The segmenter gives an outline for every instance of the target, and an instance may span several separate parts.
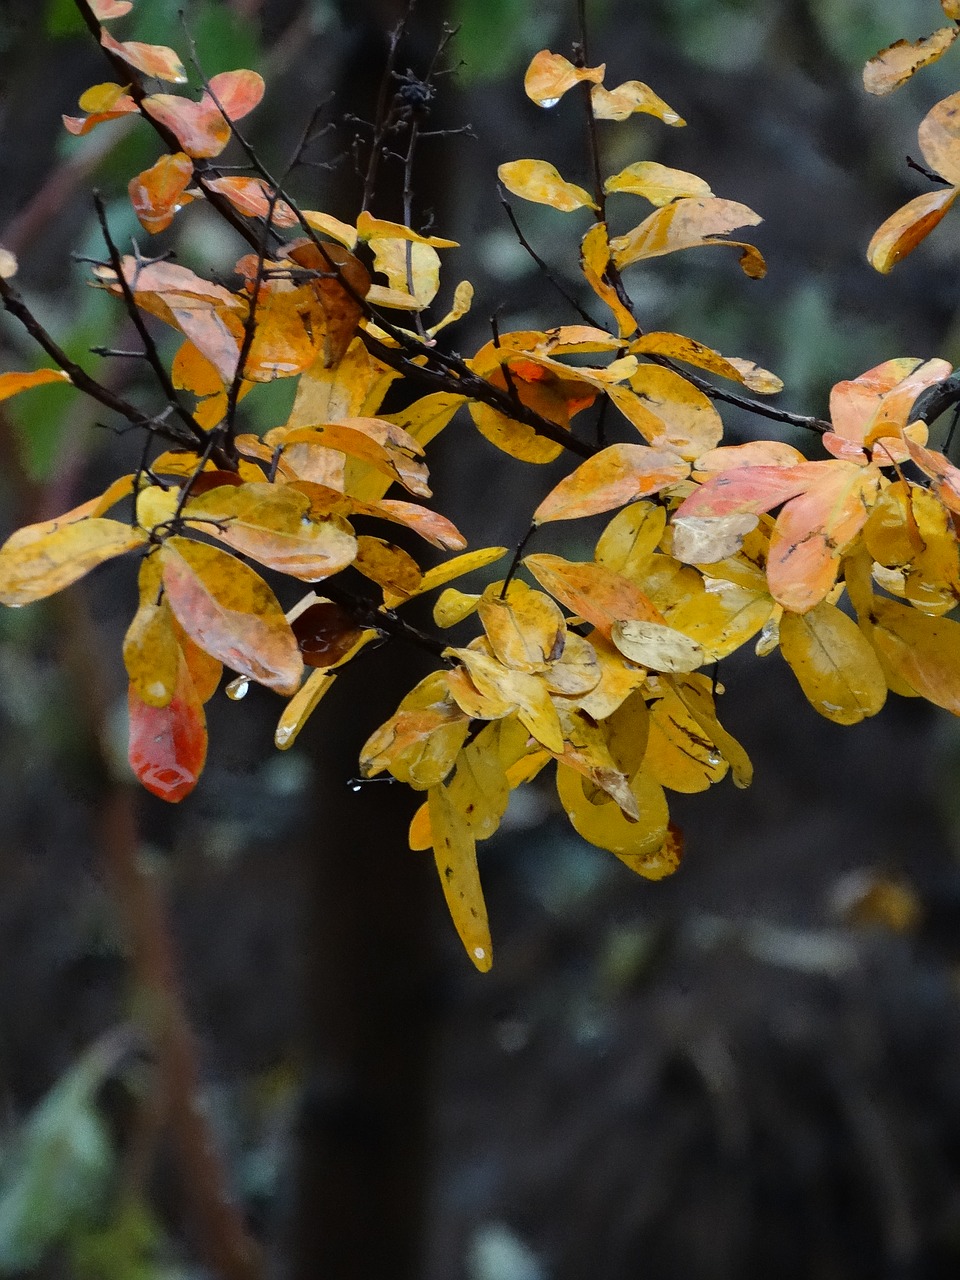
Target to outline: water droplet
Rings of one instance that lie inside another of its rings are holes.
[[[349,788],[352,792],[357,793],[362,790],[362,784],[358,779],[348,784]]]
[[[707,756],[707,762],[711,767],[715,767],[719,765],[723,762],[723,757],[719,751],[714,750]]]
[[[486,955],[485,949],[481,947],[475,947],[473,953],[476,959],[481,960],[485,959]]]
[[[227,696],[231,699],[235,701],[241,700],[248,692],[250,681],[246,676],[238,676],[226,685],[225,690]]]
[[[287,745],[293,736],[294,732],[292,728],[281,725],[276,728],[274,737],[276,746],[281,749]]]
[[[670,124],[674,124],[680,120],[680,116],[674,112],[665,112],[662,118],[665,123]]]
[[[842,706],[825,701],[822,701],[820,705],[824,711],[832,713],[840,712],[844,710]]]
[[[542,108],[549,109],[557,105],[560,99],[559,97],[551,97],[553,98],[542,99],[539,104]]]

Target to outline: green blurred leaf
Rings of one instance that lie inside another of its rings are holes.
[[[50,37],[59,38],[75,35],[86,31],[86,27],[73,0],[48,0],[44,24],[46,32]]]

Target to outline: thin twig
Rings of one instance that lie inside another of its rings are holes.
[[[557,278],[547,263],[539,255],[527,240],[521,228],[511,205],[504,194],[502,187],[498,184],[497,188],[498,196],[521,246],[533,260],[548,281],[554,288],[588,325],[595,328],[602,327],[577,301],[573,296]]]

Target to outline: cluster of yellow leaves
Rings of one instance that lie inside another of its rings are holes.
[[[175,802],[195,787],[207,755],[205,706],[229,668],[233,698],[255,681],[286,698],[274,739],[288,749],[341,670],[388,630],[404,603],[434,591],[433,621],[444,630],[476,617],[480,634],[443,649],[446,666],[423,679],[363,747],[363,774],[387,773],[427,796],[409,826],[412,849],[432,849],[449,910],[471,961],[485,971],[493,956],[475,845],[498,830],[513,791],[555,762],[558,798],[575,831],[643,876],[656,880],[678,867],[683,842],[670,821],[666,791],[699,792],[729,776],[741,788],[753,777],[748,754],[718,720],[715,665],[751,641],[760,657],[779,649],[809,702],[825,717],[849,725],[879,712],[889,689],[960,712],[960,624],[947,617],[960,600],[960,471],[929,445],[925,423],[910,421],[918,394],[950,375],[945,361],[893,360],[833,389],[824,460],[771,440],[728,447],[705,373],[762,396],[782,390],[776,375],[675,332],[641,333],[619,273],[637,262],[697,245],[734,244],[750,277],[766,270],[758,250],[725,236],[761,220],[748,207],[716,197],[701,177],[648,160],[633,161],[589,193],[538,159],[502,165],[499,179],[513,193],[567,212],[586,207],[601,215],[579,242],[582,275],[613,316],[608,330],[589,323],[501,333],[451,372],[445,388],[383,413],[386,392],[401,373],[370,353],[421,343],[416,361],[428,361],[435,333],[470,309],[471,286],[459,284],[448,313],[427,328],[422,317],[440,294],[440,253],[456,243],[362,212],[353,226],[319,210],[302,210],[260,177],[226,177],[209,167],[265,90],[257,73],[240,70],[213,77],[199,100],[162,92],[134,98],[123,84],[94,85],[66,126],[76,134],[124,114],[147,114],[177,146],[130,182],[130,199],[144,229],[158,234],[193,200],[269,225],[279,244],[236,262],[234,287],[139,253],[96,269],[96,284],[178,333],[169,379],[194,419],[197,447],[164,453],[64,516],[16,531],[0,550],[0,602],[17,607],[48,596],[123,553],[139,552],[139,602],[122,647],[129,682],[130,764],[148,790]],[[532,513],[532,529],[612,512],[587,561],[538,550],[476,593],[448,585],[503,558],[504,547],[469,550],[455,525],[421,501],[431,497],[424,449],[463,406],[486,441],[521,462],[552,463],[569,442],[588,455],[543,496]],[[679,126],[682,118],[641,81],[604,88],[604,71],[543,50],[533,58],[524,81],[529,98],[546,109],[577,89],[596,121],[623,121],[639,111]],[[951,98],[920,127],[924,158],[954,186],[882,228],[870,253],[884,270],[942,216],[960,188]],[[893,45],[868,66],[868,88],[885,92],[940,55],[957,35],[952,26],[915,45]],[[234,430],[236,405],[261,382],[298,379],[291,415],[259,436]],[[149,78],[182,85],[187,78],[175,52],[102,33],[110,57]],[[347,569],[370,583],[363,609],[332,583],[284,608],[268,578],[322,585]],[[610,236],[605,200],[622,194],[647,200],[654,211],[624,234]],[[574,419],[596,404],[610,409],[608,443],[592,451],[572,436]],[[383,534],[393,524],[452,556],[428,568]],[[57,370],[0,374],[0,399],[68,378]],[[124,16],[128,0],[95,0],[100,21]],[[405,312],[416,327],[398,330],[375,307]],[[12,277],[17,263],[0,249],[0,278]],[[960,22],[955,0],[941,0],[947,17]]]
[[[960,189],[960,135],[957,123],[960,110],[960,94],[954,94],[936,104],[921,123],[918,133],[919,147],[933,179],[942,185],[911,200],[883,223],[871,239],[867,252],[868,261],[881,273],[888,273],[896,263],[909,254],[940,222],[955,202]],[[890,93],[911,78],[918,70],[939,60],[952,46],[960,33],[960,3],[956,0],[939,0],[944,14],[953,23],[915,41],[899,40],[879,53],[865,65],[863,80],[867,91],[877,95]]]

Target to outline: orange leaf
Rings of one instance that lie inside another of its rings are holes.
[[[538,105],[545,108],[553,107],[568,90],[578,83],[585,81],[601,85],[605,69],[604,64],[594,68],[577,67],[562,55],[552,53],[547,50],[541,50],[532,59],[525,74],[524,87],[527,96]]]
[[[167,539],[159,553],[162,558],[164,588],[176,618],[198,646],[233,670],[286,695],[295,692],[302,676],[303,665],[296,639],[273,592],[254,571],[234,557],[214,547],[178,536]]]
[[[636,353],[665,356],[690,364],[744,385],[759,394],[775,394],[783,389],[783,382],[772,373],[757,366],[753,362],[724,356],[700,343],[683,335],[661,332],[646,333],[631,344],[630,350]]]
[[[739,227],[759,224],[763,219],[747,206],[731,201],[707,197],[685,197],[656,210],[629,233],[610,242],[615,264],[621,269],[641,260],[711,243],[725,243],[715,238]],[[744,252],[741,264],[748,275],[762,274],[762,260],[754,249],[754,258]]]
[[[600,222],[591,227],[584,237],[581,247],[581,268],[589,285],[613,312],[619,327],[621,337],[630,337],[638,327],[637,321],[620,298],[615,288],[605,279],[610,263],[610,253],[607,223]]]
[[[144,703],[131,683],[128,696],[129,722],[129,761],[133,771],[144,787],[158,797],[171,803],[179,802],[194,789],[204,766],[207,748],[207,735],[204,711],[184,661],[181,656],[176,690],[167,706],[159,707]]]
[[[186,83],[188,76],[178,56],[171,48],[134,41],[122,43],[115,40],[107,31],[102,29],[100,40],[102,46],[108,51],[121,59],[130,66],[153,78],[179,84]]]
[[[906,442],[911,458],[933,481],[932,487],[944,505],[960,516],[960,470],[950,463],[943,454],[930,450],[908,438]]]
[[[579,518],[603,512],[660,491],[665,486],[685,478],[690,468],[673,453],[644,445],[616,444],[606,448],[584,462],[557,484],[534,511],[533,524],[540,524],[550,521]]]
[[[264,179],[244,177],[205,178],[205,188],[216,191],[225,196],[243,216],[265,218],[270,217],[271,225],[279,227],[288,227],[299,225],[299,219],[286,201],[273,199],[274,193]]]
[[[198,102],[178,95],[166,94],[154,94],[144,98],[141,105],[148,115],[175,136],[184,152],[194,158],[211,158],[219,155],[227,145],[231,136],[229,123],[210,97],[206,95]]]
[[[870,59],[863,69],[863,83],[867,92],[880,96],[890,93],[911,78],[916,71],[938,60],[950,47],[960,32],[960,28],[954,26],[939,29],[930,35],[914,41],[899,40]]]
[[[0,374],[0,402],[22,392],[35,387],[52,383],[70,383],[70,378],[67,373],[58,369],[43,368],[32,372],[12,372]]]
[[[128,190],[134,210],[142,226],[152,235],[169,227],[178,209],[194,198],[184,194],[193,177],[193,161],[183,152],[163,156],[151,167],[130,180]]]
[[[869,446],[882,437],[895,437],[885,442],[887,448],[892,446],[897,461],[905,459],[906,449],[899,437],[907,425],[913,404],[924,389],[948,377],[952,367],[947,361],[937,359],[926,361],[910,358],[903,358],[888,361],[866,372],[856,379],[835,384],[830,395],[830,413],[835,433],[859,446]],[[885,454],[878,459],[883,466],[890,461],[890,454]]]
[[[85,117],[62,116],[63,123],[70,133],[81,136],[89,132],[100,123],[140,111],[136,102],[119,84],[108,82],[93,86],[82,94],[78,103],[84,111],[88,113]]]
[[[935,228],[952,206],[960,192],[960,188],[951,186],[928,192],[909,201],[884,222],[873,235],[867,249],[867,259],[878,272],[888,274],[895,264],[908,255]]]
[[[632,582],[602,565],[572,562],[551,554],[537,554],[525,557],[523,563],[547,591],[574,613],[587,620],[609,641],[614,623],[635,619],[664,623],[665,619],[641,590]]]
[[[212,77],[209,83],[210,95],[214,97],[228,119],[234,121],[244,118],[261,102],[265,91],[265,82],[258,72],[247,69],[239,69],[220,73]]]
[[[369,273],[357,257],[341,245],[331,241],[321,241],[319,246],[308,240],[299,240],[285,247],[284,254],[299,266],[319,273],[311,285],[324,315],[324,367],[331,368],[337,366],[347,353],[362,315],[361,301],[369,291],[371,280]]]
[[[422,579],[422,573],[415,560],[401,548],[376,537],[361,534],[357,539],[357,549],[353,565],[356,570],[383,588],[385,596],[389,595],[395,604],[418,593]]]
[[[644,83],[632,79],[609,91],[598,83],[591,91],[592,113],[596,119],[622,121],[637,112],[654,115],[666,124],[677,127],[685,125],[685,121]]]

